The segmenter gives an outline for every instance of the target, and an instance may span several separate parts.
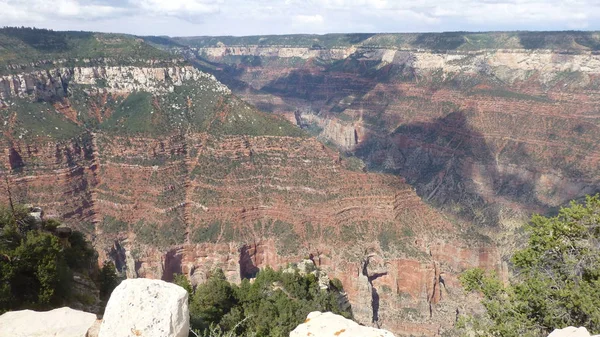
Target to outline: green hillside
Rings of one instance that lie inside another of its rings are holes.
[[[6,27],[0,29],[0,74],[12,71],[14,66],[22,66],[18,69],[30,67],[32,63],[39,63],[37,67],[43,67],[44,64],[60,61],[64,65],[74,65],[84,60],[109,58],[108,62],[121,65],[135,64],[141,60],[171,60],[170,54],[166,52],[153,47],[141,39],[131,35],[68,31],[64,32],[32,28],[20,28]]]

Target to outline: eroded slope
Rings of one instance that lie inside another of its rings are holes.
[[[598,165],[599,94],[600,58],[598,54],[598,34],[593,32],[523,33],[380,34],[307,36],[228,38],[189,38],[176,40],[192,47],[182,52],[226,83],[239,95],[262,109],[282,114],[313,133],[362,158],[370,169],[397,174],[407,179],[423,199],[450,213],[482,226],[504,225],[510,227],[526,218],[532,212],[549,212],[569,200],[597,191],[600,184]]]
[[[2,171],[3,191],[0,202],[21,202],[42,206],[48,216],[59,217],[91,236],[103,259],[110,258],[130,277],[140,276],[170,279],[175,272],[185,273],[195,282],[202,282],[211,270],[220,266],[232,282],[254,275],[261,266],[279,267],[309,256],[331,275],[342,279],[357,319],[364,324],[382,325],[398,333],[432,335],[453,325],[456,311],[472,310],[477,302],[463,295],[455,276],[471,265],[502,270],[498,251],[466,225],[450,222],[425,204],[402,178],[391,175],[365,173],[359,161],[339,155],[284,119],[261,112],[232,95],[229,89],[204,73],[176,60],[168,64],[147,60],[138,65],[89,64],[30,70],[8,74],[0,79]]]

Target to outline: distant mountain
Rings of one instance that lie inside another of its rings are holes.
[[[221,36],[177,37],[156,41],[160,44],[186,46],[197,48],[204,48],[226,46],[243,46],[254,45],[264,47],[305,47],[315,49],[325,49],[349,47],[413,49],[436,51],[476,51],[484,49],[520,49],[537,50],[542,49],[558,51],[600,51],[600,32],[567,31],[545,32],[524,32],[457,32],[435,33],[402,33],[376,34],[358,33],[354,34],[294,35],[279,35],[245,36],[241,37]]]

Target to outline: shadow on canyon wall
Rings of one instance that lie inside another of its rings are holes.
[[[350,94],[355,96],[360,97],[371,91],[376,85],[387,82],[393,77],[397,78],[399,75],[413,79],[415,74],[411,71],[407,74],[404,66],[390,66],[378,67],[379,61],[365,60],[358,54],[348,59],[328,62],[319,62],[308,60],[302,67],[293,69],[294,65],[276,70],[287,72],[265,84],[259,89],[252,87],[242,79],[250,67],[261,67],[261,59],[255,56],[252,61],[242,58],[235,64],[211,61],[197,56],[193,62],[196,67],[203,71],[211,73],[220,81],[229,87],[238,94],[272,95],[280,99],[293,111],[293,107],[297,107],[299,100],[304,101],[310,106],[319,110],[325,106],[334,106],[334,111],[337,102]],[[253,102],[259,109],[269,112],[276,112],[274,107],[270,102]],[[269,71],[268,64],[259,71]],[[337,109],[338,113],[344,109]]]
[[[353,153],[365,162],[369,170],[395,174],[403,177],[414,187],[421,198],[439,208],[453,213],[466,220],[473,221],[478,225],[491,226],[498,224],[502,207],[496,200],[519,203],[543,209],[549,209],[546,205],[536,198],[534,182],[523,179],[516,174],[499,172],[492,150],[481,133],[474,130],[469,126],[467,112],[455,111],[429,122],[423,122],[402,125],[389,135],[369,131]],[[513,155],[525,164],[531,161],[528,154],[522,149],[517,149]]]
[[[252,260],[252,257],[249,250],[251,248],[247,245],[244,245],[240,250],[239,266],[240,268],[240,279],[248,279],[255,278],[259,270],[259,269]]]
[[[373,127],[367,130],[353,154],[362,159],[370,171],[390,173],[402,176],[412,185],[423,199],[438,208],[480,225],[491,226],[499,223],[501,211],[511,212],[496,201],[523,204],[527,209],[542,210],[550,213],[555,210],[536,198],[534,182],[526,180],[517,174],[499,172],[494,153],[482,134],[472,129],[468,122],[469,111],[451,111],[444,116],[428,122],[403,124],[391,133],[387,131],[382,115],[393,98],[387,97],[378,102],[381,106],[369,108],[364,117]],[[415,71],[408,65],[389,65],[385,67],[376,67],[374,61],[363,61],[359,55],[322,67],[317,71],[305,68],[293,69],[287,74],[268,83],[259,91],[275,96],[290,105],[304,103],[315,111],[335,115],[346,108],[337,106],[338,101],[352,94],[359,101],[381,83],[415,80]],[[422,34],[417,38],[417,42],[431,48],[455,48],[464,34],[452,34],[453,39],[440,39],[439,34]],[[534,162],[525,149],[518,147],[510,150],[510,162],[527,164]],[[240,83],[244,69],[237,68],[215,76]],[[272,112],[269,102],[255,102],[257,107]],[[445,41],[445,45],[438,45],[438,41]],[[454,86],[459,85],[450,81],[448,85]],[[396,96],[403,96],[399,91]],[[229,67],[223,63],[221,67]]]

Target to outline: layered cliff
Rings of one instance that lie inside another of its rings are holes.
[[[597,134],[600,116],[598,108],[600,65],[598,34],[580,32],[522,33],[374,34],[237,38],[183,38],[176,41],[191,46],[183,53],[233,88],[236,94],[263,109],[282,114],[319,136],[362,158],[369,169],[398,174],[416,189],[420,196],[443,210],[480,225],[511,227],[532,212],[547,212],[569,200],[597,191],[600,185],[598,166],[600,139]]]
[[[173,92],[175,86],[181,86],[184,81],[197,81],[201,78],[214,79],[211,75],[196,71],[189,65],[177,66],[177,61],[173,67],[140,67],[126,66],[122,67],[106,66],[62,68],[0,76],[0,105],[7,105],[11,99],[20,98],[27,98],[31,100],[46,101],[64,98],[69,95],[68,86],[75,85],[89,88],[95,92],[109,93],[114,95],[125,94],[135,91],[143,91],[155,94]],[[225,86],[218,88],[228,94],[229,90]]]
[[[465,223],[451,222],[426,205],[403,179],[392,175],[365,173],[359,159],[344,156],[328,148],[285,119],[263,113],[239,99],[210,75],[177,61],[167,65],[150,60],[136,65],[88,64],[45,69],[28,69],[2,76],[0,120],[2,158],[0,202],[30,203],[43,207],[48,217],[57,217],[92,237],[102,259],[114,259],[119,270],[131,277],[142,276],[169,280],[174,273],[185,273],[195,283],[204,281],[208,272],[219,266],[232,282],[251,277],[263,266],[282,267],[308,256],[331,276],[342,280],[357,319],[364,324],[382,326],[401,334],[434,335],[453,326],[457,312],[476,308],[477,301],[462,294],[456,275],[466,268],[476,266],[502,271],[499,251]]]

